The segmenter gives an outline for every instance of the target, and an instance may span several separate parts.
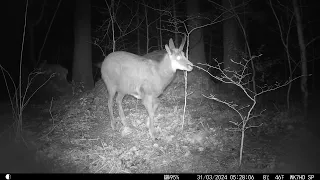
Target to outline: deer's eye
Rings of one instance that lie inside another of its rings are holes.
[[[179,60],[181,59],[181,56],[178,56],[176,57],[178,61]]]

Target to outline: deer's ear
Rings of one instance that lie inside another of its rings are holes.
[[[179,48],[179,51],[182,51],[186,41],[186,36],[184,36],[184,38],[182,40],[181,44]]]
[[[167,44],[166,46],[165,44],[165,48],[168,54],[171,55],[172,54],[170,49]]]
[[[172,38],[170,38],[169,43],[170,50],[171,49],[175,49],[175,46],[173,42]]]

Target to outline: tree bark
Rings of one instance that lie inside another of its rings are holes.
[[[76,3],[74,18],[74,51],[73,68],[73,72],[72,76],[75,83],[83,82],[84,90],[92,89],[94,85],[92,71],[92,67],[91,44],[91,5],[90,0],[77,0]]]

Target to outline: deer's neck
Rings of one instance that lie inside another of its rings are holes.
[[[166,54],[163,58],[163,59],[159,64],[159,68],[158,70],[160,74],[162,77],[171,78],[173,77],[176,71],[176,70],[172,68],[171,61],[168,54]]]

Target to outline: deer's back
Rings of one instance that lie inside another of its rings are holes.
[[[159,72],[159,64],[157,61],[151,60],[145,58],[128,52],[119,51],[111,53],[107,56],[102,64],[101,69],[102,78],[105,80],[107,86],[113,86],[117,88],[117,91],[121,91],[122,93],[136,95],[141,95],[141,93],[153,94],[158,97],[162,92],[164,87],[164,81]]]

